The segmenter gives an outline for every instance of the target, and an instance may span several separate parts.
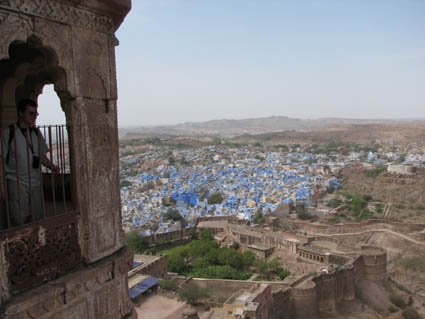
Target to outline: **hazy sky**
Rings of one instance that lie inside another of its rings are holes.
[[[204,121],[214,119],[235,119],[278,115],[302,118],[335,117],[360,118],[425,118],[425,0],[302,0],[298,1],[268,0],[132,0],[133,8],[116,34],[120,44],[116,49],[119,96],[118,104],[119,126],[173,124],[188,121]]]

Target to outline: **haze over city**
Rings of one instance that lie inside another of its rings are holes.
[[[159,0],[153,1],[133,1],[132,9],[117,34],[120,44],[116,50],[119,94],[118,109],[120,127],[131,126],[173,124],[191,121],[205,121],[215,119],[236,119],[275,116],[286,116],[300,118],[340,117],[347,118],[425,118],[425,97],[423,89],[425,82],[425,24],[424,19],[425,1],[304,1],[300,2],[278,1],[181,1]],[[40,97],[41,105],[58,104],[57,99],[51,97],[52,88],[45,88],[48,93]],[[41,111],[40,124],[46,116]],[[56,120],[46,119],[49,124]],[[49,111],[51,117],[58,117]]]

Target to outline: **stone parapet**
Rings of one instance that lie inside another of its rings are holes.
[[[128,296],[127,272],[131,267],[133,255],[129,248],[124,248],[117,253],[88,267],[83,267],[43,286],[21,294],[4,305],[4,319],[33,318],[43,319],[66,318],[136,318],[135,312]]]

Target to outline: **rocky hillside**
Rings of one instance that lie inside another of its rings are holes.
[[[384,203],[392,203],[391,213],[389,217],[408,222],[425,223],[425,174],[424,169],[418,169],[416,173],[412,175],[402,175],[392,174],[385,171],[374,177],[370,177],[366,172],[372,169],[362,165],[355,165],[344,168],[340,173],[340,178],[343,180],[342,191],[352,194],[367,194],[371,195],[374,201],[380,200]]]
[[[365,145],[375,141],[378,142],[393,142],[396,144],[404,144],[422,143],[425,139],[425,124],[421,123],[389,123],[385,124],[379,123],[373,124],[337,124],[329,125],[320,130],[308,132],[291,131],[277,132],[258,135],[243,135],[234,138],[234,142],[245,143],[262,142],[268,145],[291,144],[295,143],[300,144],[310,143],[317,144],[335,142],[341,142],[348,143],[353,142]]]

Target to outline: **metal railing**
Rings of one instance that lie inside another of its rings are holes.
[[[0,184],[1,212],[0,229],[9,229],[19,227],[28,224],[36,223],[50,217],[72,212],[70,165],[69,154],[68,131],[65,125],[44,126],[28,129],[22,129],[15,125],[4,129],[0,131],[1,167],[1,175]],[[58,171],[49,169],[51,163],[58,167]]]

